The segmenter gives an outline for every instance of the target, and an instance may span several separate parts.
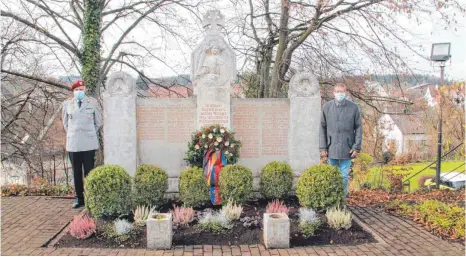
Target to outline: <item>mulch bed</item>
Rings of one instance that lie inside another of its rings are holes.
[[[411,202],[423,202],[427,200],[435,200],[440,201],[445,203],[456,204],[460,206],[464,206],[465,196],[465,190],[456,190],[452,191],[448,190],[436,190],[429,192],[400,193],[392,194],[382,190],[362,190],[355,192],[351,192],[350,197],[346,200],[347,204],[356,206],[367,207],[365,206],[382,205],[388,203],[394,200],[397,200]]]
[[[315,236],[308,238],[304,238],[299,231],[298,226],[298,211],[299,205],[296,197],[290,197],[284,202],[290,207],[291,231],[290,239],[291,247],[317,245],[326,245],[337,244],[352,245],[376,242],[372,235],[361,228],[354,220],[351,229],[336,231],[331,229],[325,224],[320,227]],[[236,220],[232,229],[220,234],[216,234],[196,230],[194,225],[198,222],[194,221],[189,227],[174,230],[173,241],[173,245],[234,245],[263,244],[262,237],[262,220],[259,227],[244,227],[242,222]],[[103,237],[102,232],[102,227],[105,221],[97,220],[97,234],[85,240],[79,240],[67,234],[57,242],[56,247],[102,248],[146,248],[146,228],[138,228],[126,241],[119,243],[114,240]],[[267,204],[266,200],[255,200],[243,205],[243,212],[241,217],[258,215],[262,216]],[[180,204],[175,202],[170,202],[161,207],[161,212],[167,212],[173,204]],[[215,210],[221,209],[219,207],[206,206]],[[325,217],[322,213],[322,220],[325,221]]]

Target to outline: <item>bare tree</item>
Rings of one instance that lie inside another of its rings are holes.
[[[116,63],[143,76],[142,70],[153,60],[158,59],[162,64],[164,60],[155,54],[157,46],[168,41],[186,40],[176,29],[185,26],[191,26],[193,22],[182,17],[181,11],[189,13],[198,7],[200,1],[168,0],[135,0],[127,1],[93,0],[86,1],[78,0],[63,1],[57,0],[17,0],[12,3],[3,3],[1,10],[2,20],[7,30],[19,28],[17,36],[11,35],[5,43],[17,41],[23,43],[24,48],[30,50],[38,47],[54,58],[53,62],[49,60],[49,68],[67,74],[79,73],[85,81],[91,93],[97,95],[99,87],[104,85],[105,79]],[[16,68],[15,63],[21,62],[24,56],[15,56],[2,61],[2,72],[9,73],[28,78],[41,77]],[[154,41],[147,41],[143,42],[134,40],[134,33],[145,34]],[[27,39],[22,39],[23,31],[29,31],[32,36]]]
[[[388,70],[392,73],[410,73],[410,63],[399,53],[403,49],[422,57],[420,48],[408,39],[412,34],[396,20],[401,16],[411,16],[411,24],[420,24],[418,17],[430,15],[434,12],[443,13],[444,23],[454,27],[455,17],[444,15],[448,10],[455,9],[464,13],[465,8],[456,1],[423,1],[419,0],[399,1],[377,0],[336,0],[294,1],[290,0],[276,1],[269,0],[257,1],[234,1],[237,6],[246,3],[250,9],[244,12],[238,11],[239,30],[245,37],[242,51],[254,64],[259,83],[259,97],[285,97],[284,87],[293,73],[303,67],[310,69],[318,75],[324,82],[341,76],[368,73],[360,67],[371,65],[378,70]]]

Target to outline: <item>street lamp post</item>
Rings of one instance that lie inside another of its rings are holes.
[[[450,59],[451,55],[450,54],[450,49],[451,43],[432,43],[431,57],[431,61],[439,63],[440,69],[440,77],[439,94],[440,94],[440,87],[442,86],[444,78],[444,70],[446,61]],[[441,165],[442,143],[442,134],[443,112],[441,106],[441,94],[439,96],[439,111],[438,138],[438,151],[437,156],[436,179],[436,186],[438,190],[440,187],[440,179]]]

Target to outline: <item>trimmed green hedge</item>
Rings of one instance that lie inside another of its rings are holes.
[[[234,165],[228,165],[223,168],[220,173],[219,183],[220,189],[220,193],[224,204],[226,204],[228,200],[230,200],[237,204],[241,204],[248,200],[248,198],[252,192],[252,185],[253,181],[252,177],[252,173],[250,169],[241,165],[236,164]]]
[[[342,176],[338,168],[327,164],[320,164],[312,166],[304,171],[298,180],[296,193],[300,204],[304,207],[308,207],[322,210],[339,204],[342,202],[344,194],[344,185]]]
[[[131,176],[123,168],[117,165],[106,165],[104,166],[100,166],[92,170],[85,180],[84,186],[85,192],[85,205],[95,217],[101,217],[106,216],[115,217],[121,215],[125,215],[131,213]]]
[[[164,203],[164,195],[168,188],[168,176],[166,172],[159,167],[152,165],[148,164],[144,164],[137,167],[136,173],[134,178],[133,201],[134,206],[142,205],[151,206],[158,206]]]
[[[198,167],[191,167],[193,168],[188,168],[182,172],[180,176],[179,187],[180,199],[186,207],[197,207],[202,205],[202,203],[209,200],[209,188],[206,180],[203,173],[202,169]]]
[[[289,164],[282,162],[274,161],[269,163],[261,170],[260,177],[260,189],[263,196],[267,199],[273,199],[282,198],[286,197],[287,193],[291,191],[293,180],[293,174],[291,166]]]

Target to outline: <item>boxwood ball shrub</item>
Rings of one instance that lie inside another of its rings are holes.
[[[164,199],[164,195],[168,188],[168,176],[166,172],[159,167],[152,165],[148,164],[144,164],[137,167],[134,179],[133,200],[133,204],[137,205],[158,206],[162,204]]]
[[[182,172],[180,176],[179,187],[180,199],[186,207],[196,207],[200,206],[204,202],[209,200],[209,188],[203,173],[203,169],[196,167],[191,167],[193,168],[188,168]]]
[[[344,186],[342,176],[338,168],[327,164],[320,164],[312,166],[304,171],[298,180],[296,193],[300,204],[304,207],[309,207],[315,209],[320,209],[320,210],[335,206],[341,203],[344,193]]]
[[[261,170],[260,177],[260,189],[262,194],[265,198],[270,199],[284,198],[291,189],[293,181],[293,173],[290,165],[283,162],[274,161],[269,163]]]
[[[253,184],[252,174],[251,170],[244,166],[235,164],[236,165],[228,165],[224,167],[220,172],[219,181],[220,190],[220,194],[225,204],[229,200],[238,204],[244,203],[248,198],[252,191],[252,182]]]
[[[104,165],[93,169],[86,178],[84,183],[85,195],[85,205],[95,217],[101,217],[105,216],[112,217],[129,214],[131,211],[131,177],[126,170],[117,165]]]

